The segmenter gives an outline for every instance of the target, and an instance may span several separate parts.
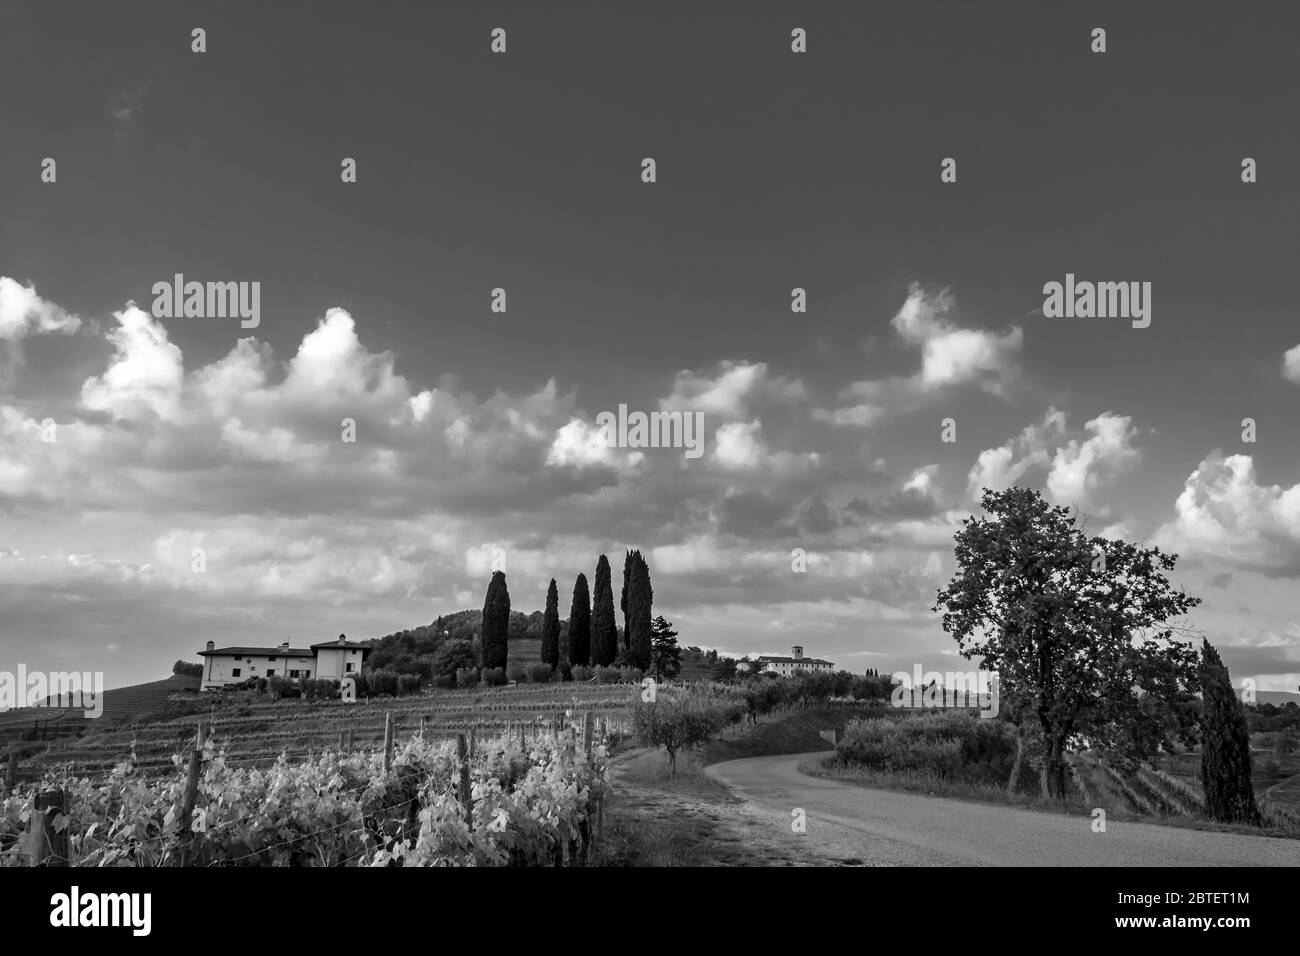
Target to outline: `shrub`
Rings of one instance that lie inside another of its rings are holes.
[[[550,681],[554,672],[548,664],[539,662],[534,662],[527,665],[527,676],[529,681],[533,683],[545,683]]]
[[[459,668],[456,672],[456,684],[458,688],[470,688],[478,686],[480,677],[478,668]]]
[[[571,676],[571,680],[583,682],[590,680],[592,676],[592,669],[584,665],[576,665],[572,667]]]
[[[398,693],[404,695],[416,694],[420,691],[421,679],[418,674],[400,674],[398,680]]]
[[[620,678],[621,672],[618,668],[612,667],[596,667],[594,672],[597,683],[602,684],[612,684],[617,682]]]
[[[837,748],[837,757],[841,762],[862,764],[875,769],[890,771],[928,770],[945,777],[979,765],[997,769],[1013,755],[1014,735],[1009,725],[1002,721],[981,719],[966,712],[928,714],[897,719],[887,718],[858,719],[849,723]]]
[[[482,672],[481,682],[487,686],[504,686],[507,682],[506,671],[504,667],[489,668],[485,668]]]
[[[509,681],[520,683],[526,681],[528,677],[528,673],[527,669],[523,663],[516,661],[510,661],[506,669],[506,675]]]
[[[438,675],[433,678],[433,685],[438,688],[448,689],[456,687],[457,680],[454,675]]]
[[[203,674],[203,664],[199,663],[191,663],[179,660],[173,665],[173,674],[193,677],[202,678]]]
[[[621,669],[620,674],[622,679],[633,683],[640,684],[644,676],[644,671],[636,667],[628,666]]]
[[[572,681],[572,665],[568,662],[561,662],[557,670],[560,681]]]
[[[366,679],[368,695],[373,696],[389,695],[396,696],[399,692],[399,685],[400,675],[395,671],[384,668],[368,671]]]

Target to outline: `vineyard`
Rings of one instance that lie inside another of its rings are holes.
[[[427,739],[448,738],[470,729],[485,737],[518,725],[544,726],[567,710],[590,712],[608,722],[624,720],[638,689],[632,685],[564,683],[464,690],[438,690],[425,694],[346,704],[338,700],[273,699],[250,693],[202,696],[171,708],[176,713],[151,719],[139,718],[130,723],[89,721],[89,730],[76,740],[59,740],[23,761],[23,776],[33,776],[58,767],[71,766],[91,780],[111,773],[126,753],[134,754],[134,771],[145,774],[170,772],[173,754],[193,739],[199,721],[218,742],[229,765],[270,766],[283,754],[299,760],[338,747],[345,734],[356,748],[375,745],[383,741],[386,714],[391,714],[398,737],[422,731]]]
[[[577,865],[586,862],[600,829],[602,803],[607,793],[605,739],[589,716],[579,727],[497,736],[466,749],[464,735],[456,743],[417,733],[400,744],[348,753],[332,749],[298,762],[281,755],[268,767],[242,766],[210,735],[189,762],[175,753],[169,774],[145,773],[134,759],[122,760],[100,781],[48,772],[36,788],[17,790],[0,802],[0,867],[63,861],[75,866],[428,866]],[[35,807],[57,792],[60,811],[42,813]]]

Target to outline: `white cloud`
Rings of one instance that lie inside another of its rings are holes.
[[[1138,460],[1140,453],[1131,445],[1135,435],[1128,417],[1105,413],[1084,424],[1089,437],[1081,442],[1074,439],[1056,450],[1046,484],[1050,496],[1057,504],[1085,506],[1094,503],[1093,493],[1101,483]]]
[[[1159,529],[1154,539],[1169,550],[1196,554],[1219,563],[1290,576],[1300,576],[1300,482],[1288,488],[1257,483],[1253,459],[1247,455],[1222,456],[1217,450],[1205,458],[1188,478],[1175,503],[1176,518]]]
[[[803,400],[807,395],[801,380],[783,377],[769,378],[766,364],[737,361],[722,361],[712,374],[683,371],[676,374],[672,393],[659,401],[660,409],[668,411],[699,411],[731,420],[745,418],[756,403],[787,403]]]
[[[182,413],[181,395],[183,376],[182,354],[179,348],[168,340],[166,330],[132,303],[124,311],[113,313],[119,327],[110,331],[107,336],[114,349],[113,361],[103,375],[86,379],[81,391],[81,404],[88,409],[106,412],[116,420],[135,421],[152,414],[165,421],[178,421]]]
[[[945,290],[935,295],[927,294],[918,284],[912,284],[906,300],[891,322],[903,339],[922,348],[922,367],[915,382],[925,391],[977,381],[987,390],[1002,395],[1005,380],[1013,369],[1015,356],[1021,348],[1023,333],[1018,326],[1003,335],[957,327],[946,318],[954,305],[953,297]]]
[[[748,469],[757,467],[763,460],[765,450],[761,438],[761,422],[757,420],[748,423],[736,422],[724,424],[717,429],[715,437],[715,458],[725,469]]]
[[[80,318],[69,313],[38,295],[34,285],[23,286],[12,278],[0,275],[0,339],[14,341],[35,334],[75,332],[81,325]]]
[[[1283,367],[1283,374],[1290,381],[1300,384],[1300,344],[1284,352]]]

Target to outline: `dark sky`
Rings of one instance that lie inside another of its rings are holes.
[[[1299,343],[1294,288],[1300,147],[1295,4],[751,3],[5,3],[0,21],[0,274],[79,320],[72,334],[34,332],[10,306],[0,477],[0,581],[8,584],[0,652],[88,661],[124,678],[144,678],[230,627],[242,642],[384,632],[482,601],[479,552],[501,545],[513,556],[515,607],[536,609],[552,574],[566,591],[601,551],[650,550],[658,608],[677,620],[685,641],[737,652],[782,650],[798,625],[809,652],[852,667],[906,668],[950,648],[926,603],[951,570],[951,530],[971,506],[971,472],[984,457],[1116,531],[1184,553],[1185,586],[1208,597],[1199,621],[1232,666],[1293,690],[1300,673],[1300,622],[1289,597],[1300,569],[1298,382],[1284,374],[1284,354]],[[563,462],[550,453],[559,428],[617,407],[691,406],[701,396],[727,447],[699,461]],[[261,281],[261,326],[203,318],[131,325],[114,316],[178,271],[193,279]],[[1134,330],[1125,319],[1043,319],[1042,285],[1065,277],[1152,283],[1152,326]],[[236,563],[194,582],[186,543],[201,538]],[[79,443],[33,446],[31,424],[49,416],[79,428]],[[322,438],[354,406],[372,423],[355,449]],[[790,577],[792,547],[825,556],[817,575]],[[429,416],[398,422],[411,397],[437,388]],[[108,603],[86,641],[79,597]],[[832,411],[865,405],[870,422],[831,424]],[[808,289],[809,313],[790,313],[792,287]],[[957,418],[958,442],[937,441],[943,416]],[[492,288],[508,290],[507,314],[488,311]],[[340,183],[341,158],[357,159],[358,183]],[[508,53],[490,53],[489,32],[507,29]],[[641,158],[656,158],[658,183],[640,182]],[[264,380],[202,370],[263,367]],[[942,158],[957,159],[957,183],[939,182]],[[792,28],[807,29],[808,53],[790,52]],[[207,29],[207,53],[190,52],[192,27]],[[39,181],[42,158],[57,159],[57,183]],[[1259,182],[1240,182],[1245,156],[1258,160]],[[1090,52],[1092,28],[1107,29],[1107,53]],[[1245,416],[1258,420],[1258,442],[1240,441]],[[920,314],[910,339],[895,317]]]

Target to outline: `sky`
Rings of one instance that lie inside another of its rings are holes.
[[[1218,646],[1233,675],[1274,691],[1300,686],[1300,442],[1300,338],[1295,289],[1299,95],[1287,5],[1099,4],[1050,12],[1038,4],[838,3],[86,4],[6,2],[0,19],[0,669],[101,670],[109,687],[158,678],[205,646],[372,638],[482,603],[494,556],[503,555],[514,608],[537,611],[554,576],[566,611],[575,576],[636,547],[649,559],[656,610],[675,622],[682,643],[733,653],[785,653],[791,644],[852,670],[967,669],[930,607],[953,572],[952,537],[984,488],[1024,484],[1086,516],[1089,529],[1177,552],[1175,583],[1204,600],[1186,623]],[[595,418],[619,407],[704,413],[704,454],[604,446]],[[1078,280],[1150,283],[1151,320],[1043,316],[1045,283]],[[186,280],[260,283],[260,319],[154,316],[154,283]],[[807,52],[791,51],[793,29],[806,30]],[[806,290],[807,312],[791,311],[794,288]]]

